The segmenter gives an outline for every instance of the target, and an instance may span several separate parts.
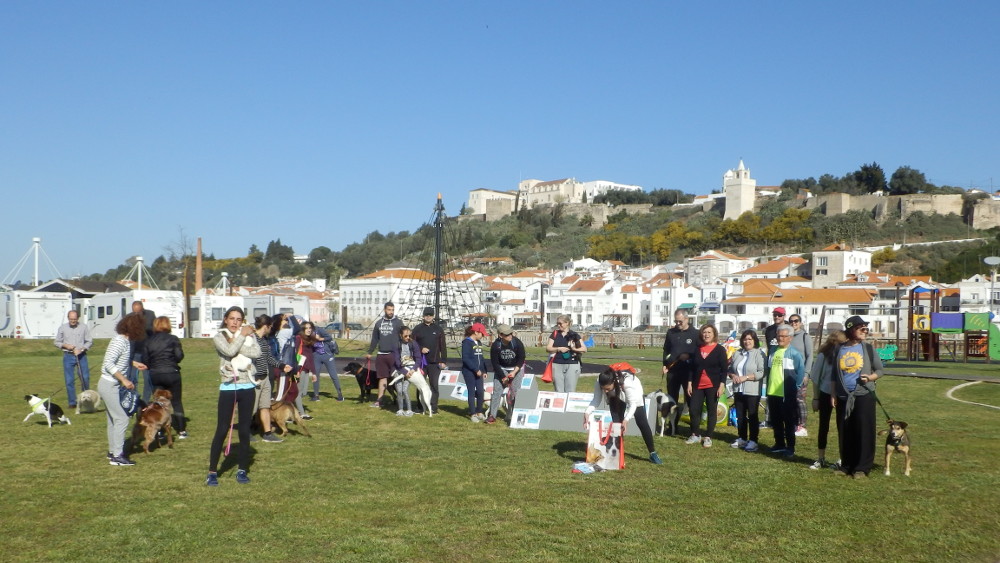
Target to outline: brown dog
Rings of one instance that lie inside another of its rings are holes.
[[[271,404],[270,410],[272,423],[280,429],[282,436],[288,435],[288,430],[286,421],[290,419],[295,423],[300,431],[306,436],[311,437],[311,435],[306,427],[302,418],[293,404],[283,401],[276,401]]]
[[[171,402],[172,394],[169,390],[160,390],[154,391],[153,402],[146,407],[137,415],[138,419],[133,428],[132,439],[133,447],[138,444],[137,438],[144,436],[145,440],[143,447],[145,453],[149,454],[149,446],[155,440],[157,432],[161,430],[166,434],[168,447],[172,448],[173,444],[171,420],[174,411]]]
[[[904,476],[910,476],[911,466],[910,443],[906,429],[908,424],[902,421],[888,420],[889,429],[880,431],[878,435],[887,435],[885,449],[885,468],[884,475],[890,476],[890,461],[893,453],[897,451],[904,455],[905,461]]]

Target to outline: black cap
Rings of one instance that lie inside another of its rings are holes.
[[[434,316],[434,308],[432,307],[424,307],[422,315],[425,316]]]
[[[858,326],[868,326],[869,323],[859,316],[851,316],[845,323],[845,330],[850,330]]]

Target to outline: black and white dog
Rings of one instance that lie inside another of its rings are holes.
[[[669,426],[669,431],[668,435],[672,436],[676,434],[676,430],[679,413],[678,405],[673,398],[661,390],[658,390],[647,395],[651,408],[655,409],[657,414],[657,423],[659,427],[659,435],[664,437],[667,426]]]
[[[54,420],[61,423],[71,424],[70,420],[65,415],[61,407],[51,402],[49,398],[44,399],[40,398],[36,395],[31,394],[23,396],[32,410],[25,418],[22,422],[27,422],[32,416],[38,414],[44,416],[51,429]]]

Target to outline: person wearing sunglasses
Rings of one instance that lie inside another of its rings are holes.
[[[800,315],[793,313],[788,316],[788,322],[794,330],[790,346],[798,350],[803,356],[805,363],[805,370],[807,374],[812,374],[813,354],[813,344]],[[803,437],[808,435],[806,427],[808,409],[806,399],[806,392],[809,381],[808,376],[803,381],[797,393],[798,419],[796,427],[796,436]]]
[[[774,323],[766,327],[764,331],[765,344],[768,357],[770,357],[778,346],[777,333],[778,327],[785,324],[786,312],[783,307],[775,307],[772,312],[772,316]]]
[[[836,397],[835,406],[840,433],[841,467],[836,473],[860,479],[867,477],[874,463],[876,440],[875,382],[882,376],[884,367],[879,356],[868,341],[869,323],[859,316],[851,316],[844,324],[847,341],[836,349],[833,380]]]

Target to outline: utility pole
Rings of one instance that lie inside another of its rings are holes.
[[[434,280],[434,299],[435,321],[440,323],[440,299],[442,275],[443,232],[444,222],[444,208],[441,195],[439,192],[435,209],[436,215],[434,224],[435,230]]]

